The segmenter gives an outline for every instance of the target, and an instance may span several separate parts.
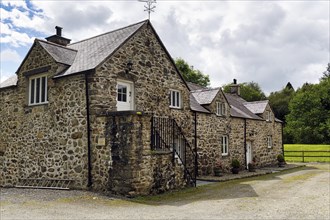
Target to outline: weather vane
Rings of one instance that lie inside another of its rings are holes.
[[[144,2],[148,5],[143,6],[145,7],[145,10],[143,10],[148,12],[148,17],[150,21],[150,13],[153,12],[155,11],[153,10],[157,7],[156,6],[152,6],[152,4],[156,3],[156,0],[139,0],[137,1]]]

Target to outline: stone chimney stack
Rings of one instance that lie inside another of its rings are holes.
[[[237,80],[235,78],[233,81],[233,84],[230,85],[230,92],[231,94],[240,96],[240,86],[241,85],[237,84]]]
[[[57,26],[55,27],[56,31],[56,35],[52,35],[52,36],[46,38],[47,41],[57,44],[64,46],[66,46],[70,43],[71,39],[69,39],[62,37],[62,29],[64,28]]]
[[[55,27],[56,31],[56,35],[61,37],[62,35],[62,29],[64,28],[57,26]]]

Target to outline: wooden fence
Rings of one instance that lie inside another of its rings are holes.
[[[305,158],[315,158],[311,161],[314,161],[317,162],[318,160],[316,159],[321,158],[325,158],[325,160],[320,160],[323,162],[330,162],[330,151],[295,151],[285,150],[284,152],[284,156],[286,159],[289,158],[301,158],[300,162],[304,162],[306,161]]]

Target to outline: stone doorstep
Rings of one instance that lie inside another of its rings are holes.
[[[222,182],[232,180],[245,178],[259,176],[283,171],[305,166],[307,165],[297,164],[286,164],[285,167],[265,167],[258,169],[257,168],[255,172],[250,172],[246,170],[240,171],[239,174],[223,173],[221,177],[213,176],[201,176],[197,177],[197,180],[199,184],[196,185],[198,186],[207,184],[204,182]]]

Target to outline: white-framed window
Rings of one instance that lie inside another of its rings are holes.
[[[221,102],[217,102],[216,105],[217,109],[216,107],[216,115],[221,116],[225,116],[226,114],[226,103]]]
[[[267,137],[267,146],[268,148],[272,148],[272,136],[270,135],[268,136]]]
[[[226,135],[225,135],[221,137],[221,144],[222,152],[222,156],[224,156],[228,155],[228,144],[229,146],[228,142],[229,144],[228,140],[228,136]]]
[[[30,77],[29,80],[29,105],[33,105],[44,104],[48,103],[47,83],[47,76],[45,75],[37,75],[39,76]]]
[[[173,108],[181,108],[182,101],[181,100],[181,92],[177,90],[170,90],[170,107]]]
[[[266,111],[266,121],[271,121],[272,120],[272,116],[270,111]]]

